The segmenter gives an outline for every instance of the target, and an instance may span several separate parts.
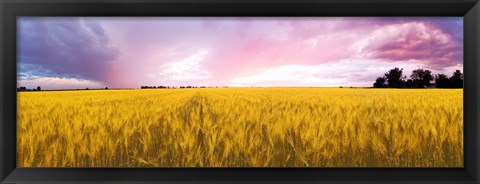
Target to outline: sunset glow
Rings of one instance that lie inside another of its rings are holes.
[[[463,70],[463,19],[459,17],[427,18],[379,18],[323,18],[319,17],[287,18],[161,18],[101,18],[97,17],[81,18],[61,18],[23,17],[18,19],[18,86],[34,87],[39,86],[46,89],[98,88],[107,86],[111,88],[137,88],[143,85],[156,85],[179,86],[183,85],[208,86],[237,86],[241,87],[260,86],[317,86],[321,87],[340,86],[371,86],[377,77],[394,67],[403,68],[407,77],[413,69],[422,68],[431,70],[433,74],[442,73],[449,75],[455,70]]]

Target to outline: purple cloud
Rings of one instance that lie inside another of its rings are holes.
[[[83,20],[79,18],[31,18],[23,17],[19,19],[18,49],[19,57],[19,74],[26,76],[74,78],[99,81],[103,81],[115,58],[120,54],[119,50],[109,45],[109,39],[103,28],[97,22],[89,20]]]
[[[258,17],[238,18],[227,17],[223,18],[167,18],[163,17],[139,18],[106,18],[92,17],[90,18],[21,18],[19,22],[19,78],[25,80],[30,79],[34,76],[41,77],[71,78],[68,84],[104,84],[110,87],[138,87],[142,85],[189,85],[286,86],[297,85],[308,86],[371,85],[376,76],[380,75],[392,67],[402,67],[406,70],[421,68],[430,69],[435,72],[445,72],[449,74],[455,69],[463,69],[463,23],[461,17],[440,18],[424,17],[417,18],[403,17],[332,17],[262,18]],[[53,80],[35,80],[40,82],[55,81],[59,85],[64,83]],[[77,82],[76,79],[89,82]]]

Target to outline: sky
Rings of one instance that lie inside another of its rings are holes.
[[[180,86],[185,85],[208,86],[255,87],[293,86],[303,87],[310,86],[326,87],[353,86],[372,86],[376,78],[395,67],[403,68],[406,76],[413,70],[419,68],[430,69],[434,74],[443,73],[449,76],[457,69],[463,71],[463,17],[235,17],[68,17],[20,17],[18,19],[17,85],[32,88],[39,86],[45,89],[122,88],[138,88],[144,85]]]

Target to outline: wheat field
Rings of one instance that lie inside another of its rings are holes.
[[[17,167],[463,167],[463,93],[461,89],[382,89],[348,88],[200,88],[192,89],[115,90],[18,92],[17,127]]]

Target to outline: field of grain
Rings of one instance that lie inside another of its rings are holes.
[[[17,167],[24,167],[463,167],[463,94],[461,89],[372,89],[342,88],[204,88],[196,89],[114,90],[63,91],[51,92],[18,92],[17,149]]]

